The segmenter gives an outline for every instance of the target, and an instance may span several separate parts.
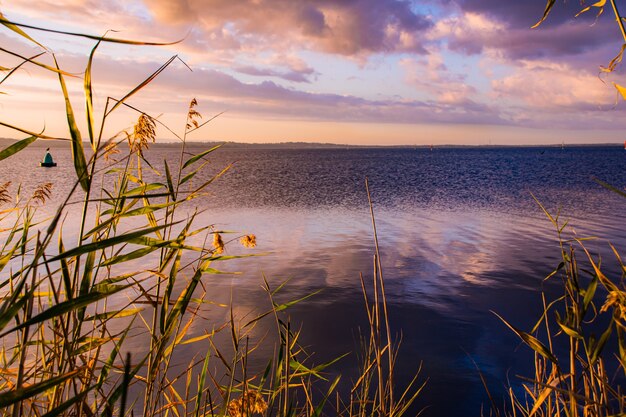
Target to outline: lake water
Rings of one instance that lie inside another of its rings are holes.
[[[491,311],[498,313],[522,329],[529,329],[539,315],[541,282],[560,261],[555,231],[533,198],[533,194],[552,214],[560,210],[562,219],[569,219],[566,236],[598,236],[586,244],[592,253],[601,254],[607,273],[618,274],[607,243],[611,241],[622,254],[626,254],[626,199],[596,184],[594,176],[621,189],[626,185],[626,151],[620,147],[437,148],[225,149],[212,153],[207,176],[233,161],[236,165],[209,189],[211,194],[195,202],[204,210],[199,223],[214,224],[219,228],[257,235],[257,252],[267,255],[225,263],[220,268],[242,274],[206,277],[207,298],[220,302],[235,301],[237,317],[243,318],[268,306],[261,286],[263,274],[275,286],[288,279],[280,300],[294,299],[318,290],[323,292],[290,309],[291,320],[302,329],[302,339],[317,364],[353,350],[365,320],[359,276],[372,277],[373,238],[364,181],[368,177],[375,211],[393,331],[402,337],[398,371],[399,386],[408,381],[422,361],[421,381],[429,380],[416,409],[426,408],[423,416],[478,416],[490,406],[475,365],[482,371],[497,402],[502,400],[507,384],[517,384],[516,374],[527,375],[532,355]],[[55,183],[54,200],[41,210],[50,213],[70,189],[74,173],[68,151],[53,149],[59,168],[46,170],[33,167],[43,154],[42,148],[32,147],[0,163],[0,180],[24,183],[25,192],[46,180]],[[171,148],[154,146],[147,157],[161,169],[163,159],[178,160],[178,153]],[[198,323],[193,332],[200,334],[228,316],[228,311],[215,307],[210,316],[216,323]],[[356,358],[353,354],[340,362],[334,370],[345,374],[344,383],[353,375]],[[544,286],[548,293],[556,293],[557,280]],[[232,244],[226,253],[239,254],[243,250]],[[203,149],[195,144],[191,151]]]

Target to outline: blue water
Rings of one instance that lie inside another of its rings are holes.
[[[195,202],[203,211],[198,222],[258,236],[257,252],[266,256],[223,263],[219,268],[242,273],[207,279],[207,297],[221,304],[236,300],[235,316],[244,319],[268,306],[261,286],[263,274],[273,286],[289,279],[279,298],[288,301],[319,290],[323,292],[290,309],[291,322],[302,329],[302,341],[317,364],[354,350],[365,321],[359,274],[368,279],[372,273],[373,239],[364,181],[368,178],[376,217],[394,335],[402,339],[397,376],[400,386],[408,381],[423,362],[420,381],[429,380],[414,409],[426,408],[423,416],[478,416],[490,406],[477,369],[484,375],[497,403],[502,403],[508,385],[520,386],[516,375],[530,375],[531,352],[492,314],[493,310],[522,329],[529,329],[539,316],[542,281],[560,261],[556,233],[532,195],[550,212],[569,222],[564,232],[566,237],[598,237],[586,243],[591,253],[601,255],[607,274],[620,277],[607,242],[626,255],[626,199],[594,182],[594,177],[623,190],[626,185],[626,151],[618,146],[596,147],[452,148],[428,148],[223,149],[211,154],[206,176],[193,179],[198,184],[234,161],[234,167],[209,188],[210,193]],[[39,148],[29,147],[19,156],[0,162],[0,179],[24,182],[24,193],[47,179],[55,183],[55,199],[41,210],[50,212],[72,186],[71,155],[60,148],[54,154],[59,167],[47,171],[30,166],[44,154]],[[146,156],[162,172],[162,159],[179,160],[174,148],[156,146]],[[214,307],[206,324],[195,324],[191,334],[200,334],[229,316],[228,310]],[[341,389],[347,387],[358,359],[353,354],[338,363],[334,371],[344,373]],[[543,285],[548,294],[558,293],[558,279]],[[232,244],[227,253],[242,254],[242,249]],[[259,327],[251,336],[261,336],[268,328]],[[190,151],[204,149],[195,144]]]

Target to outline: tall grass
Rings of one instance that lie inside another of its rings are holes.
[[[406,412],[421,389],[413,383],[397,397],[393,380],[397,345],[390,330],[377,242],[372,295],[362,279],[370,329],[363,339],[362,370],[348,395],[336,392],[340,377],[327,381],[323,372],[337,360],[313,366],[306,350],[300,344],[300,331],[292,325],[284,310],[304,299],[277,302],[279,289],[263,281],[271,308],[246,323],[236,322],[231,305],[230,321],[198,336],[189,332],[195,322],[202,319],[202,307],[208,300],[204,283],[209,275],[220,274],[215,264],[238,257],[224,255],[223,232],[208,224],[198,224],[202,217],[192,202],[231,167],[227,165],[207,181],[199,175],[218,146],[193,155],[186,150],[187,136],[210,121],[203,121],[194,98],[188,106],[186,122],[180,134],[160,123],[158,119],[128,104],[128,100],[162,73],[177,57],[172,57],[121,98],[107,97],[101,117],[97,118],[91,74],[97,48],[104,42],[139,45],[151,43],[55,31],[15,23],[0,15],[0,23],[27,41],[43,48],[24,28],[92,39],[96,42],[89,56],[83,78],[87,136],[80,131],[64,79],[72,75],[61,69],[53,54],[51,65],[41,59],[51,54],[46,49],[32,57],[25,57],[1,47],[2,51],[22,59],[0,82],[6,82],[22,66],[35,65],[56,76],[65,105],[69,138],[55,138],[0,120],[0,124],[29,136],[0,151],[0,160],[11,157],[37,140],[65,140],[71,148],[76,181],[67,197],[49,220],[38,224],[35,210],[50,197],[51,188],[44,184],[31,197],[17,200],[8,183],[0,187],[3,244],[0,248],[0,343],[0,408],[5,415],[49,417],[62,415],[121,416],[140,414],[144,416],[267,415],[293,416],[348,415],[400,416]],[[262,341],[249,336],[261,320],[273,320],[277,342],[274,355],[266,359],[267,367],[259,374],[251,373],[249,362]],[[165,128],[181,141],[177,164],[150,162],[146,151],[155,140],[158,128]],[[110,116],[121,108],[136,113],[137,120],[132,128],[105,139],[102,135]],[[229,332],[231,352],[217,342],[216,335]],[[131,347],[129,340],[146,335],[146,348]],[[67,203],[78,196],[83,199],[78,215]],[[255,235],[241,236],[242,246],[255,247]],[[189,351],[189,345],[202,354],[190,359],[178,353]],[[66,237],[65,222],[71,222],[76,236]]]
[[[500,316],[504,323],[528,346],[534,351],[534,375],[522,378],[524,392],[516,392],[511,387],[509,405],[501,412],[511,416],[565,416],[572,417],[621,416],[626,415],[626,397],[623,391],[623,382],[626,375],[626,268],[617,250],[609,244],[615,258],[618,275],[609,277],[602,270],[601,260],[590,253],[583,239],[566,240],[563,234],[568,222],[561,222],[559,215],[553,216],[538,202],[555,229],[560,247],[561,261],[554,271],[547,276],[545,281],[561,279],[562,295],[553,300],[548,300],[546,294],[542,292],[543,312],[532,329],[527,332],[519,329]],[[500,410],[494,410],[496,415],[500,415]]]
[[[559,242],[561,261],[554,271],[547,276],[545,280],[561,279],[562,296],[550,301],[542,292],[543,313],[530,331],[522,331],[500,316],[502,320],[535,354],[534,366],[535,374],[531,377],[524,377],[523,394],[509,389],[510,397],[508,406],[501,410],[496,407],[492,411],[495,415],[528,416],[564,416],[571,417],[626,416],[626,397],[623,391],[623,382],[626,375],[626,267],[616,248],[609,244],[619,272],[614,276],[607,276],[603,271],[602,260],[588,250],[585,239],[565,239],[563,234],[568,222],[562,222],[559,215],[552,215],[537,201],[554,228]],[[624,19],[619,10],[615,0],[608,0],[623,41],[626,42]],[[614,72],[622,61],[626,43],[606,67],[600,67],[600,73]],[[603,0],[591,4],[579,10],[578,16],[593,9],[599,18],[608,2]],[[546,19],[555,4],[555,0],[547,0],[543,15],[533,28],[540,26]],[[596,181],[609,190],[626,197],[625,191],[596,179]],[[613,82],[618,94],[626,99],[626,88]]]

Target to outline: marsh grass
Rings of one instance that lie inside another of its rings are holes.
[[[542,292],[543,312],[531,331],[521,331],[510,321],[498,316],[523,342],[534,351],[534,375],[521,378],[523,392],[509,390],[509,405],[502,410],[494,409],[494,415],[527,416],[561,416],[574,417],[621,416],[626,415],[626,397],[623,391],[623,382],[626,375],[626,289],[625,284],[626,268],[616,248],[609,243],[618,272],[616,276],[607,276],[603,271],[601,259],[591,254],[586,245],[585,239],[576,238],[569,240],[564,238],[564,231],[568,224],[561,221],[558,214],[553,216],[537,201],[556,231],[560,248],[561,262],[544,280],[560,280],[562,295],[550,301]]]
[[[186,151],[187,136],[212,120],[203,121],[195,98],[190,102],[181,134],[126,102],[178,59],[175,55],[120,99],[107,97],[101,117],[96,117],[91,71],[98,46],[105,42],[133,45],[152,45],[147,43],[44,29],[12,22],[0,15],[2,25],[44,50],[29,58],[0,47],[1,51],[23,60],[15,67],[2,69],[6,74],[0,84],[9,80],[21,66],[36,65],[57,78],[65,106],[69,138],[56,138],[2,121],[1,125],[29,136],[0,151],[0,160],[11,157],[37,140],[62,140],[70,145],[76,180],[70,192],[51,218],[41,221],[35,219],[38,205],[45,204],[54,191],[50,184],[41,184],[29,198],[22,198],[20,189],[12,195],[9,182],[0,186],[0,216],[3,240],[0,250],[0,405],[3,415],[48,417],[65,415],[96,416],[249,416],[253,415],[318,416],[327,414],[351,416],[400,416],[406,412],[421,389],[414,381],[397,396],[393,372],[398,348],[390,329],[377,240],[372,293],[362,278],[369,328],[363,335],[360,376],[353,382],[350,394],[336,392],[340,376],[328,381],[324,372],[342,357],[317,365],[300,343],[301,331],[292,324],[286,310],[314,294],[295,300],[277,302],[283,284],[273,289],[266,279],[263,285],[270,305],[267,311],[245,322],[237,321],[230,305],[230,320],[198,335],[191,330],[196,322],[205,320],[202,308],[210,302],[209,278],[222,273],[215,265],[241,256],[225,255],[225,246],[238,242],[247,249],[256,246],[256,236],[249,234],[225,240],[227,233],[209,224],[198,224],[201,213],[192,204],[210,185],[232,167],[227,164],[208,180],[199,180],[201,170],[213,162],[208,158],[219,146],[192,155]],[[55,57],[24,28],[95,40],[83,77],[87,136],[80,132],[64,78],[76,76],[61,69]],[[181,141],[177,164],[149,161],[146,151],[155,140],[158,129],[165,129]],[[109,117],[122,108],[137,115],[135,126],[106,139],[102,136]],[[274,343],[275,349],[262,372],[251,372],[250,361],[265,343]],[[274,337],[253,338],[252,331],[263,321],[271,321]],[[80,210],[69,209],[70,199],[82,198]],[[139,335],[146,345],[139,349],[130,342]],[[218,336],[228,335],[230,348],[218,342]],[[75,232],[64,234],[68,223]],[[190,349],[200,354],[188,358]],[[48,56],[54,64],[43,62]]]
[[[509,405],[501,409],[494,405],[492,412],[496,415],[561,417],[626,416],[626,398],[623,385],[626,377],[626,267],[617,249],[609,243],[618,273],[609,277],[604,272],[607,261],[593,255],[586,245],[586,239],[579,238],[565,239],[564,232],[569,223],[561,221],[559,214],[553,215],[536,199],[537,203],[555,229],[560,249],[561,262],[544,280],[560,280],[561,295],[550,301],[542,291],[543,313],[530,331],[520,330],[504,318],[498,316],[523,342],[534,351],[534,376],[522,378],[523,393],[509,389]],[[600,67],[600,74],[613,73],[621,63],[626,49],[626,32],[622,16],[615,0],[608,0],[624,43],[618,53],[606,67]],[[594,10],[598,18],[607,6],[607,1],[601,0],[582,8],[576,16]],[[555,4],[556,0],[547,0],[543,15],[533,28],[540,26],[546,19]],[[626,198],[625,191],[595,178],[596,183]],[[626,98],[626,88],[613,82],[618,97]]]

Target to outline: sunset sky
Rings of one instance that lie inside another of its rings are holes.
[[[179,131],[183,130],[188,103],[195,96],[204,119],[225,111],[201,131],[194,133],[191,139],[248,142],[308,141],[353,144],[522,144],[622,142],[626,139],[625,103],[616,94],[612,82],[626,84],[620,68],[615,74],[599,76],[600,65],[606,66],[621,48],[621,36],[610,7],[596,20],[596,9],[574,19],[581,7],[579,1],[558,2],[547,21],[537,29],[529,29],[542,15],[546,0],[168,0],[37,0],[35,8],[32,1],[13,0],[0,3],[0,10],[12,21],[49,28],[100,35],[111,29],[109,36],[134,40],[181,43],[164,47],[104,44],[98,49],[94,63],[95,107],[101,113],[107,96],[121,97],[176,53],[192,70],[177,60],[151,84],[128,102]],[[0,120],[49,135],[69,137],[58,80],[48,72],[26,65],[0,87]],[[81,76],[94,41],[27,30],[35,39],[48,46],[56,55],[62,69]],[[30,56],[40,51],[5,28],[0,29],[0,46]],[[131,126],[137,114],[121,109],[105,128],[108,136]],[[80,122],[84,119],[81,77],[68,81],[72,100]],[[10,67],[20,62],[3,52],[0,67]],[[24,134],[0,128],[0,137],[23,138]],[[160,139],[173,139],[167,130],[158,130]],[[50,56],[39,58],[51,65]],[[84,122],[80,129],[86,137]]]

